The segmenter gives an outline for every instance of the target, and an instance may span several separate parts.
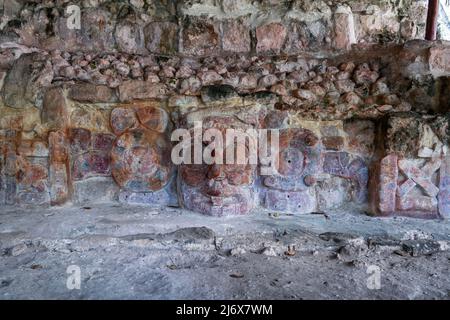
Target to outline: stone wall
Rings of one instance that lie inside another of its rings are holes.
[[[427,0],[332,0],[328,1],[292,0],[193,0],[186,1],[168,0],[122,0],[116,1],[94,0],[57,0],[49,1],[1,0],[0,6],[3,10],[0,38],[2,43],[11,42],[44,50],[62,50],[72,52],[85,51],[110,52],[117,51],[135,54],[145,54],[152,53],[165,55],[180,54],[191,56],[203,56],[222,53],[291,54],[308,51],[346,50],[355,45],[396,43],[424,37]],[[80,30],[73,30],[67,27],[67,20],[72,21],[66,8],[71,5],[77,5],[81,10]]]
[[[245,214],[258,207],[301,214],[355,205],[376,215],[404,215],[424,217],[448,216],[450,212],[449,169],[450,45],[446,43],[409,40],[423,33],[424,1],[184,1],[110,1],[14,1],[2,1],[5,14],[1,23],[0,66],[0,205],[83,205],[94,202],[116,201],[129,204],[180,206],[208,215],[230,215]],[[280,129],[280,171],[274,176],[262,176],[258,166],[173,165],[170,157],[173,144],[169,137],[175,128],[191,128],[198,119],[207,128]],[[82,9],[82,30],[65,30],[63,7],[77,2]]]

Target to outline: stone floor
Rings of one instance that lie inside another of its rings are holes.
[[[374,218],[352,209],[316,214],[296,216],[261,211],[245,217],[221,219],[203,216],[175,208],[126,207],[110,204],[79,208],[26,209],[11,207],[0,207],[0,299],[276,299],[450,299],[450,250],[450,221],[424,220],[406,218]],[[81,288],[70,290],[66,284],[75,276],[67,273],[68,266],[79,266]]]

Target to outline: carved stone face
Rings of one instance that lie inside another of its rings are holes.
[[[111,117],[111,126],[118,136],[113,145],[111,153],[112,174],[117,184],[127,191],[138,192],[157,191],[163,188],[168,184],[173,172],[173,166],[170,158],[171,150],[171,142],[166,132],[168,119],[166,112],[162,109],[151,106],[140,106],[136,108],[117,108],[113,110]]]
[[[182,202],[186,208],[206,215],[219,216],[242,215],[249,213],[254,207],[255,200],[253,184],[256,173],[256,166],[239,164],[182,164],[179,170],[179,191]],[[225,127],[228,127],[229,122],[229,118],[223,119],[218,117],[209,122],[203,122],[205,128],[215,127],[222,131],[225,140]],[[235,145],[236,153],[239,148]],[[224,154],[228,151],[225,147]],[[228,142],[224,141],[225,146]],[[247,153],[249,149],[245,149]]]
[[[312,187],[315,183],[314,175],[319,172],[320,165],[321,149],[318,137],[314,135],[311,131],[304,129],[285,129],[280,130],[279,155],[276,159],[278,167],[278,175],[263,177],[263,184],[267,189],[264,203],[266,207],[273,210],[290,211],[298,213],[310,212],[315,209],[315,199]]]

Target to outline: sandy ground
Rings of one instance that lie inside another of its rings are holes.
[[[351,209],[327,213],[296,216],[261,211],[245,217],[219,219],[200,215],[174,208],[123,207],[118,205],[106,204],[82,208],[27,209],[10,207],[0,207],[0,299],[296,299],[450,299],[450,221],[445,221],[404,218],[373,218]],[[77,273],[67,274],[69,265],[80,271],[80,289],[69,289],[66,283],[76,284]]]

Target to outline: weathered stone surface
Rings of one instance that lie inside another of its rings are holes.
[[[91,146],[91,133],[89,130],[81,128],[70,128],[68,136],[69,136],[70,148],[71,154],[75,154],[74,155],[78,154],[83,153],[89,150]]]
[[[335,86],[338,92],[342,94],[344,93],[353,92],[353,91],[355,88],[355,83],[352,81],[348,79],[344,79],[346,80],[339,80],[334,83]]]
[[[49,156],[49,150],[46,142],[38,140],[22,140],[18,148],[18,154],[19,154],[24,157],[40,157],[44,158]]]
[[[195,56],[202,56],[210,54],[217,53],[220,47],[219,30],[217,23],[209,19],[198,17],[194,17],[186,17],[183,26],[182,36],[183,46],[183,53]]]
[[[435,77],[444,76],[450,76],[450,48],[446,47],[430,47],[429,62],[430,70]]]
[[[50,159],[51,163],[65,163],[68,159],[68,155],[69,153],[68,149],[69,143],[68,145],[68,140],[64,132],[60,131],[49,132],[49,139]]]
[[[171,152],[171,147],[170,140],[161,133],[142,129],[135,129],[124,133],[115,141],[111,153],[111,159],[112,175],[117,184],[126,190],[137,192],[157,191],[165,187],[169,181],[173,173],[172,162],[170,158]]]
[[[344,145],[344,138],[339,136],[335,136],[331,137],[324,137],[322,140],[322,142],[324,146],[327,150],[331,150],[338,151],[343,149]]]
[[[179,90],[181,94],[190,95],[197,95],[202,87],[202,83],[198,77],[192,76],[182,81],[180,86],[180,90]]]
[[[25,191],[19,191],[17,195],[16,200],[18,204],[32,205],[35,206],[48,204],[50,203],[50,199],[48,191],[43,187],[40,188],[32,187]],[[41,185],[44,186],[44,184]]]
[[[24,108],[32,106],[41,107],[45,87],[50,85],[53,78],[53,72],[51,64],[46,56],[36,53],[31,54],[25,54],[15,61],[13,66],[6,76],[2,90],[2,96],[4,103],[8,106],[15,108]]]
[[[0,205],[6,204],[5,203],[5,183],[3,175],[3,156],[0,156]],[[1,147],[1,142],[0,145]]]
[[[406,39],[414,39],[417,33],[417,27],[416,22],[407,18],[406,18],[401,21],[400,26],[401,36]]]
[[[49,180],[50,188],[49,186],[50,200],[52,205],[60,205],[68,200],[69,192],[68,166],[69,156],[69,140],[63,131],[56,131],[49,134],[50,165],[49,170]]]
[[[90,131],[97,132],[107,132],[111,131],[109,123],[110,111],[109,107],[103,108],[93,105],[76,105],[70,115],[70,127],[75,128],[82,128]]]
[[[129,129],[136,129],[139,125],[139,123],[135,111],[131,108],[119,108],[112,109],[110,124],[111,122],[111,127],[114,133],[119,136],[124,132]]]
[[[361,203],[367,202],[369,173],[367,165],[363,159],[351,155],[345,152],[329,152],[325,154],[323,168],[324,172],[326,173],[344,178],[350,179],[355,186],[353,197],[356,202]]]
[[[389,119],[389,123],[391,128],[390,131],[388,128],[387,137],[386,148],[388,152],[394,152],[410,157],[415,157],[418,153],[419,144],[420,136],[420,132],[421,124],[419,119],[415,117],[410,117],[404,118],[393,118]]]
[[[146,205],[150,206],[159,205],[174,206],[178,206],[178,200],[176,196],[176,192],[174,193],[169,192],[167,189],[157,191],[153,192],[142,192],[136,193],[138,192],[121,191],[119,194],[119,202],[126,204],[137,205]]]
[[[335,35],[334,44],[335,48],[347,50],[350,49],[352,44],[356,43],[355,24],[354,17],[352,12],[350,8],[345,6],[339,6],[336,10],[334,14],[334,29]]]
[[[164,84],[158,83],[153,83],[146,81],[134,80],[130,80],[125,82],[119,86],[119,98],[121,102],[126,102],[131,101],[136,99],[141,100],[159,98],[165,97],[167,93],[167,89]]]
[[[308,33],[307,28],[304,24],[296,21],[293,21],[288,24],[287,31],[286,39],[285,43],[283,47],[283,52],[290,53],[304,51],[307,47],[309,43],[309,38],[310,38]]]
[[[450,140],[448,117],[433,115],[447,111],[450,85],[447,58],[449,44],[418,41],[401,44],[408,37],[421,36],[423,29],[423,4],[410,3],[402,11],[399,4],[385,1],[381,4],[331,1],[192,1],[188,2],[131,0],[126,3],[82,1],[82,30],[68,30],[66,17],[54,1],[42,3],[32,1],[18,7],[13,16],[2,17],[0,55],[0,122],[1,174],[0,201],[38,203],[49,193],[52,203],[63,203],[72,191],[72,180],[89,180],[91,176],[109,176],[108,156],[110,152],[120,154],[120,174],[139,185],[138,175],[155,177],[154,167],[166,165],[153,152],[156,147],[132,134],[145,136],[150,132],[166,141],[172,123],[164,110],[167,103],[177,126],[183,126],[209,113],[222,121],[222,116],[237,119],[236,125],[248,124],[253,127],[304,128],[317,138],[321,155],[313,161],[316,168],[307,175],[309,160],[302,142],[283,149],[279,175],[257,179],[262,201],[288,210],[307,211],[318,201],[325,202],[323,208],[337,206],[354,190],[353,197],[362,198],[359,186],[367,180],[366,164],[387,154],[399,156],[394,214],[435,211],[445,202],[445,181],[433,160],[447,153]],[[187,176],[181,187],[194,197],[186,200],[195,210],[213,214],[243,214],[255,206],[256,194],[246,169],[228,173],[227,179],[244,183],[239,188],[223,187],[231,196],[215,196],[211,182],[220,190],[220,178],[205,182],[196,175],[204,189],[191,191]],[[161,184],[161,194],[146,187],[140,192],[123,190],[136,199],[165,201],[163,195],[172,180]],[[323,130],[323,121],[345,121],[344,127],[336,125],[333,132]],[[48,177],[35,180],[38,166],[49,168]],[[336,57],[334,49],[348,50],[354,44],[355,52]],[[16,136],[4,138],[4,129],[17,130]],[[272,109],[279,109],[276,115],[263,119]],[[299,150],[304,159],[290,157]],[[388,47],[372,45],[396,42]],[[116,147],[117,141],[122,141],[126,147]],[[225,170],[207,167],[207,172]],[[398,113],[409,109],[420,113]],[[2,144],[5,139],[9,146],[5,149]]]
[[[440,216],[447,219],[450,218],[450,157],[446,155],[443,159],[440,171],[439,186],[439,190],[438,201],[439,199],[438,207]]]
[[[352,201],[352,196],[351,192],[352,188],[352,183],[349,179],[333,176],[331,178],[318,182],[316,190],[317,194],[317,198],[318,210],[325,212],[329,210],[337,209],[348,203]]]
[[[251,48],[251,41],[249,27],[243,20],[230,19],[223,22],[222,26],[223,30],[222,46],[224,51],[229,52],[243,53],[250,52]]]
[[[142,26],[137,23],[130,22],[125,20],[116,25],[114,35],[118,49],[123,52],[132,53],[140,53],[144,52],[144,33],[142,29]]]
[[[278,170],[278,175],[263,177],[263,184],[268,190],[265,195],[265,201],[264,205],[269,209],[286,211],[296,213],[308,213],[316,210],[316,203],[315,194],[312,187],[315,182],[314,175],[319,172],[321,152],[321,148],[318,137],[308,130],[304,129],[284,129],[280,131],[280,139],[279,144],[280,150],[280,154],[277,160]]]
[[[145,37],[146,47],[149,51],[153,53],[168,54],[172,54],[177,53],[178,49],[178,25],[174,23],[170,22],[151,22],[145,27],[144,32]]]
[[[169,117],[166,111],[161,108],[150,105],[146,106],[141,106],[136,109],[136,113],[139,120],[142,125],[146,128],[150,130],[162,133],[165,132],[168,127],[169,121]]]
[[[274,75],[268,74],[270,75],[263,76],[263,77],[259,79],[258,84],[261,87],[269,87],[274,85],[278,82],[278,78]]]
[[[178,176],[179,185],[178,192],[182,205],[188,209],[207,215],[218,216],[244,215],[249,213],[255,206],[256,197],[253,185],[256,173],[256,166],[248,164],[214,164],[182,164],[179,169]],[[231,116],[207,116],[205,115],[203,119],[204,129],[215,128],[223,132],[228,128],[248,128],[235,118]],[[238,148],[237,143],[234,143],[235,148]],[[224,141],[225,146],[228,143]]]
[[[115,46],[114,29],[114,21],[112,14],[106,10],[101,8],[89,8],[82,11],[81,23],[84,27],[81,29],[82,33],[82,41],[86,51],[112,51]]]
[[[17,171],[16,175],[17,179],[17,191],[16,200],[18,204],[41,205],[49,203],[49,194],[47,186],[48,170],[48,163],[47,159],[43,159],[40,161],[32,161],[33,158],[26,159],[22,157],[17,157]]]
[[[407,240],[402,242],[402,250],[414,257],[416,257],[426,255],[430,255],[437,252],[441,251],[441,245],[439,241],[429,240]]]
[[[437,199],[434,197],[425,196],[417,195],[413,197],[406,196],[401,198],[398,198],[397,203],[397,214],[403,214],[408,215],[409,212],[413,216],[419,213],[417,212],[434,214],[436,211],[437,203]]]
[[[303,70],[298,70],[300,71],[295,71],[291,72],[287,78],[290,80],[294,81],[295,83],[299,83],[306,82],[310,80],[310,76],[308,75],[307,71]]]
[[[236,99],[240,99],[237,93],[233,87],[228,85],[213,85],[211,86],[204,86],[201,91],[201,98],[204,103],[221,102],[228,101]]]
[[[250,73],[248,74],[242,74],[239,79],[238,86],[239,91],[253,90],[254,89],[257,87],[257,83],[258,79],[257,79],[256,75]]]
[[[361,105],[363,101],[362,100],[355,92],[347,92],[349,93],[345,93],[341,98],[341,102],[351,105],[357,106]]]
[[[292,92],[292,93],[294,97],[304,100],[306,100],[309,102],[317,100],[317,96],[315,94],[308,90],[303,89],[299,89]]]
[[[253,191],[249,186],[253,181],[254,172],[250,166],[230,165],[219,165],[210,167],[202,165],[183,165],[180,169],[180,177],[182,181],[180,192],[182,196],[184,206],[189,209],[207,215],[219,216],[240,215],[249,213],[254,207],[254,195]]]
[[[98,151],[93,151],[86,153],[82,154],[74,158],[71,173],[72,171],[72,178],[76,181],[85,179],[90,177],[101,176],[105,176],[110,175],[110,158],[109,153],[102,152]]]
[[[293,35],[288,47],[295,48],[302,48],[301,44],[308,50],[315,50],[325,43],[330,44],[335,36],[348,30],[349,22],[345,15],[354,16],[354,32],[361,44],[386,43],[394,43],[415,38],[423,38],[426,15],[426,3],[422,1],[414,1],[390,3],[371,0],[360,3],[353,1],[346,3],[336,0],[328,2],[322,1],[295,1],[291,3],[282,1],[261,1],[257,2],[244,0],[209,1],[155,1],[133,0],[126,4],[112,2],[86,1],[79,3],[81,9],[81,30],[69,29],[68,22],[73,21],[72,16],[66,14],[57,1],[46,2],[45,8],[32,1],[25,6],[19,1],[10,0],[5,3],[20,3],[18,12],[12,16],[5,16],[2,20],[4,42],[17,42],[29,48],[38,48],[48,50],[65,50],[71,52],[84,51],[88,52],[97,51],[110,52],[114,50],[133,52],[142,39],[141,30],[150,24],[153,28],[145,33],[154,36],[156,43],[167,34],[176,35],[177,31],[164,25],[180,21],[180,29],[185,30],[196,29],[198,24],[215,24],[217,29],[223,21],[249,19],[251,23],[247,30],[253,31],[255,23],[282,23],[298,25],[297,29],[289,27],[288,35]],[[217,38],[223,37],[222,32],[217,32]],[[344,31],[336,30],[335,26],[341,27]],[[157,52],[169,55],[169,52]],[[219,44],[224,39],[217,39]]]
[[[47,179],[48,175],[48,169],[40,163],[34,164],[22,157],[19,157],[18,160],[19,161],[16,175],[18,180],[19,185],[23,187],[36,186],[41,181]]]
[[[112,179],[108,177],[94,177],[85,180],[79,181],[73,183],[73,202],[78,205],[84,205],[92,203],[102,203],[116,201],[118,196],[119,189]]]
[[[68,97],[73,100],[83,102],[99,103],[116,102],[117,98],[116,94],[114,90],[106,86],[89,84],[90,83],[79,83],[71,86],[69,90]]]
[[[403,113],[394,115],[388,118],[385,142],[385,148],[388,153],[395,153],[411,159],[417,158],[420,152],[424,148],[428,148],[433,150],[437,147],[442,147],[443,142],[446,143],[445,141],[441,141],[444,137],[437,127],[432,124],[440,120],[439,118],[431,117],[427,119],[421,117],[414,113]]]
[[[270,23],[256,28],[256,41],[257,39],[256,49],[257,53],[279,53],[284,43],[286,38],[287,32],[286,28],[280,23]]]
[[[185,79],[191,77],[194,73],[194,71],[190,67],[186,65],[182,65],[178,70],[175,75],[177,78],[181,79]]]
[[[219,75],[216,71],[212,70],[207,70],[209,71],[201,72],[198,75],[198,76],[201,81],[203,86],[213,85],[219,83],[223,80],[223,77]]]
[[[371,85],[377,81],[379,77],[379,73],[375,70],[371,70],[370,66],[366,63],[359,65],[356,69],[354,75],[354,79],[357,84],[364,85]]]
[[[359,155],[363,157],[371,157],[373,154],[375,146],[375,126],[373,122],[369,120],[351,120],[344,122],[344,130],[347,135],[347,150],[352,153]]]
[[[396,211],[396,198],[398,175],[398,163],[397,165],[398,157],[395,155],[389,155],[381,160],[379,176],[378,194],[379,204],[379,209],[382,214],[390,214]]]
[[[296,192],[288,192],[290,191],[282,192],[273,190],[269,190],[266,194],[265,199],[265,205],[267,209],[288,212],[292,212],[298,214],[304,214],[314,212],[317,206],[315,197],[315,193],[311,190],[300,191]]]
[[[68,187],[69,183],[68,176],[68,171],[66,163],[61,163],[55,162],[57,163],[51,163],[49,171],[50,196],[51,204],[54,205],[60,205],[64,203],[68,200],[69,196],[69,191]]]
[[[114,135],[107,133],[95,133],[93,134],[92,135],[92,149],[108,153],[110,152],[114,141],[116,137]]]
[[[397,155],[389,155],[381,161],[379,175],[379,183],[377,186],[377,195],[375,201],[380,213],[384,215],[398,215],[428,218],[436,217],[438,213],[438,201],[440,191],[436,183],[439,178],[438,170],[443,166],[440,157],[436,157],[429,160],[397,158]]]
[[[66,127],[68,123],[68,115],[67,104],[62,88],[53,88],[46,91],[44,96],[43,105],[41,113],[41,119],[43,123],[46,123],[49,128],[56,130],[61,129]]]
[[[4,179],[4,190],[5,204],[9,205],[13,205],[16,204],[17,185],[16,178],[13,176],[5,176]]]
[[[398,161],[398,166],[402,173],[409,179],[404,183],[408,183],[411,181],[418,185],[425,191],[426,195],[431,197],[435,197],[439,194],[439,190],[431,181],[431,176],[440,168],[441,162],[440,160],[432,160],[433,165],[428,168],[430,169],[421,170],[415,166],[415,164],[407,160],[403,159]],[[401,193],[402,189],[400,188],[397,190]],[[407,192],[404,193],[407,194]]]

